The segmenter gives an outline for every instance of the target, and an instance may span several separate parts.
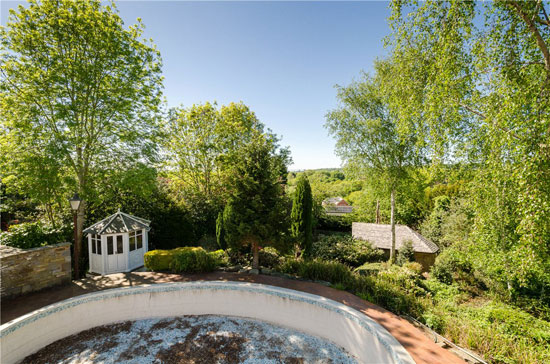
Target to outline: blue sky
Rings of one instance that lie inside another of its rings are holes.
[[[370,71],[374,60],[384,55],[382,39],[390,32],[386,20],[389,15],[388,2],[194,2],[172,1],[118,1],[117,6],[127,26],[134,23],[139,16],[146,26],[145,37],[152,38],[162,54],[165,80],[165,95],[169,106],[186,106],[207,101],[216,101],[220,104],[242,101],[256,113],[259,119],[282,138],[282,145],[290,146],[294,163],[290,169],[340,167],[340,160],[334,153],[334,142],[323,126],[326,112],[336,105],[334,84],[348,84],[362,70]],[[19,3],[2,1],[1,10],[2,25],[6,24],[8,8],[14,7]]]

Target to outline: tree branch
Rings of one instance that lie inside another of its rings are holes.
[[[545,67],[550,73],[550,52],[543,38],[533,20],[529,18],[527,14],[523,10],[518,2],[512,2],[508,3],[512,8],[516,10],[516,11],[525,22],[531,32],[535,38],[536,42],[542,53],[545,61]]]

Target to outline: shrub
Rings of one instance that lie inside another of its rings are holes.
[[[222,266],[224,267],[229,266],[230,263],[228,254],[223,250],[220,249],[215,251],[207,253],[216,261],[216,266]]]
[[[144,264],[147,269],[154,271],[168,271],[172,262],[173,256],[175,250],[152,250],[144,254]]]
[[[265,247],[259,251],[259,262],[261,266],[272,268],[277,266],[282,263],[282,259],[278,252],[275,248],[271,247]]]
[[[203,248],[197,247],[185,247],[176,249],[173,254],[173,258],[170,264],[171,271],[179,273],[190,273],[209,272],[215,270],[217,261],[215,256],[206,252]]]
[[[422,266],[420,263],[416,262],[408,262],[403,264],[403,268],[407,269],[414,273],[414,274],[419,275],[422,273]]]
[[[406,263],[414,261],[414,250],[412,241],[408,240],[407,241],[406,240],[398,251],[396,263],[397,264],[401,266]]]
[[[72,229],[68,226],[60,228],[54,228],[43,224],[39,222],[34,222],[32,223],[23,223],[16,225],[10,226],[9,232],[0,233],[0,244],[23,249],[29,249],[49,245],[60,243],[68,241],[71,234]]]
[[[459,275],[463,276],[468,275],[472,272],[472,267],[470,262],[466,258],[462,252],[456,249],[448,248],[441,253],[436,259],[434,264],[431,269],[432,276],[444,283],[451,284]]]
[[[377,262],[385,260],[383,251],[375,248],[368,242],[356,240],[349,234],[340,234],[336,235],[324,235],[320,236],[319,240],[313,244],[312,257],[330,261],[334,260],[352,267],[357,267],[369,262]]]
[[[301,277],[313,280],[319,280],[328,281],[335,284],[340,283],[347,287],[353,278],[353,274],[347,266],[336,262],[323,261],[318,259],[308,260],[291,259],[284,262],[278,269],[285,273],[295,274]]]
[[[226,251],[230,264],[235,265],[247,265],[250,263],[251,259],[251,255],[249,249],[245,248],[228,248]]]
[[[320,230],[330,231],[349,232],[351,231],[351,221],[344,217],[338,216],[329,216],[325,214],[321,214],[317,220],[317,229]]]
[[[386,269],[386,263],[382,262],[380,263],[366,263],[355,269],[354,272],[355,272],[361,275],[376,275],[382,270]]]
[[[219,250],[212,252],[206,252],[202,247],[183,247],[170,250],[153,250],[144,254],[144,264],[147,269],[154,271],[166,271],[192,273],[199,272],[206,272],[214,270],[218,266],[224,266],[229,264],[229,257],[223,250]]]
[[[365,276],[354,274],[348,266],[337,262],[328,262],[317,259],[313,260],[307,260],[291,259],[286,261],[277,268],[284,273],[295,274],[303,278],[328,281],[340,289],[344,289],[364,299],[381,306],[398,314],[405,313],[418,318],[424,310],[427,304],[422,296],[426,292],[422,290],[406,292],[396,279],[392,279],[391,275]]]

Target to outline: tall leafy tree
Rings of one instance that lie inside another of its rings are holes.
[[[126,28],[114,5],[102,5],[99,0],[82,1],[62,0],[29,0],[29,6],[11,10],[8,24],[0,30],[2,49],[0,57],[1,66],[0,111],[2,126],[2,155],[7,157],[10,168],[26,185],[29,194],[46,203],[54,202],[43,197],[51,192],[45,187],[32,182],[43,179],[57,191],[51,195],[66,204],[66,198],[76,191],[86,200],[99,183],[100,171],[113,165],[123,168],[138,161],[152,161],[155,157],[158,117],[162,83],[160,54],[151,42],[142,39],[143,25],[139,19],[136,25]],[[78,215],[78,234],[77,245],[81,245],[86,203],[82,203]],[[46,162],[49,168],[40,168]]]
[[[259,246],[274,245],[272,246],[283,245],[286,240],[284,235],[288,229],[286,225],[288,210],[282,182],[282,177],[287,175],[286,166],[289,162],[288,151],[279,149],[276,140],[272,136],[258,133],[253,137],[252,141],[241,149],[240,158],[235,161],[231,169],[230,186],[231,190],[229,200],[225,207],[223,215],[226,241],[230,247],[252,246],[253,258],[252,267],[259,269]]]
[[[234,160],[239,158],[238,154],[239,149],[250,141],[254,133],[263,132],[264,126],[250,109],[242,103],[232,103],[219,107],[214,103],[206,103],[184,108],[175,108],[170,111],[168,128],[170,132],[170,137],[165,145],[169,156],[170,177],[180,192],[180,200],[186,205],[192,206],[196,209],[198,204],[208,205],[201,211],[203,216],[210,215],[206,210],[217,211],[227,196],[226,180],[229,167]],[[205,224],[214,223],[205,220]]]
[[[392,109],[398,116],[400,130],[416,130],[420,139],[432,146],[440,160],[461,160],[475,168],[476,174],[470,196],[475,212],[474,248],[477,267],[508,288],[509,292],[529,286],[533,293],[544,291],[535,282],[545,281],[550,286],[550,278],[546,273],[550,268],[550,72],[550,7],[547,1],[440,2],[432,1],[417,3],[410,1],[393,1],[391,22],[392,34],[388,39],[393,75],[384,86]]]
[[[422,149],[417,147],[417,141],[414,134],[404,134],[399,133],[395,115],[391,112],[380,86],[385,76],[386,65],[380,61],[375,68],[377,72],[375,78],[363,73],[361,80],[344,87],[338,86],[337,97],[340,104],[338,108],[329,112],[326,117],[326,127],[336,140],[336,150],[348,166],[357,169],[361,169],[364,176],[384,186],[391,196],[391,236],[392,244],[390,254],[390,262],[395,261],[395,198],[396,192],[403,180],[407,178],[410,167],[419,164]]]
[[[247,106],[242,103],[235,103],[219,106],[215,103],[207,102],[203,104],[196,104],[185,108],[181,107],[170,109],[167,128],[170,136],[165,142],[165,149],[167,156],[168,173],[175,199],[190,212],[197,228],[202,231],[197,231],[197,235],[214,234],[218,213],[229,197],[228,179],[232,164],[240,158],[239,153],[242,146],[250,142],[254,134],[263,132],[264,126]]]
[[[308,179],[306,175],[302,174],[299,178],[296,186],[291,213],[291,231],[293,236],[298,242],[297,251],[302,251],[302,255],[308,257],[311,251],[312,241],[313,207],[313,200],[311,187]]]

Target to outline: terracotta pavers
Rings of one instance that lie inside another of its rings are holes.
[[[54,288],[30,294],[1,302],[1,322],[4,323],[32,311],[50,304],[72,297],[91,292],[111,288],[149,284],[203,280],[208,281],[214,280],[252,282],[265,284],[292,289],[319,295],[345,304],[364,313],[375,320],[387,329],[404,347],[418,364],[425,363],[441,364],[452,363],[465,363],[461,359],[450,352],[440,347],[430,340],[419,330],[407,321],[392,313],[380,307],[361,299],[350,293],[325,286],[317,283],[286,279],[272,276],[217,272],[205,274],[187,275],[147,272],[133,272],[114,274],[100,277],[88,278],[73,282],[67,286]]]

